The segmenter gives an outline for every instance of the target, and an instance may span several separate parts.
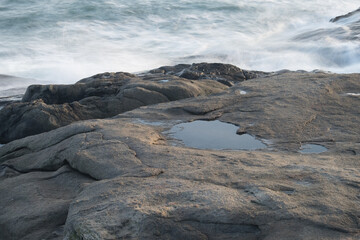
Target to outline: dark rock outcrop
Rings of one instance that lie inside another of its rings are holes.
[[[166,66],[156,69],[149,71],[152,73],[160,73],[179,76],[183,78],[195,80],[202,79],[211,79],[215,80],[228,82],[232,83],[239,82],[255,78],[262,77],[270,75],[270,73],[263,72],[259,71],[249,71],[241,69],[235,66],[229,64],[213,63],[200,63],[196,64],[189,65],[185,64],[181,64],[174,66]]]
[[[21,103],[10,104],[0,111],[0,142],[5,143],[17,139],[51,130],[81,120],[104,118],[111,117],[123,112],[131,110],[142,106],[194,97],[211,95],[223,91],[237,82],[269,74],[267,73],[243,70],[231,65],[201,63],[203,64],[181,65],[173,67],[164,67],[146,74],[136,75],[125,73],[105,73],[81,80],[75,84],[69,85],[33,85],[28,88]],[[184,72],[180,74],[177,70]],[[183,74],[186,70],[187,74]]]

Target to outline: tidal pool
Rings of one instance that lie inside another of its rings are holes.
[[[360,97],[360,93],[346,93],[346,95],[351,96]]]
[[[165,124],[164,123],[159,121],[149,121],[141,119],[134,119],[134,122],[146,125],[156,126],[160,126]]]
[[[163,80],[159,80],[160,83],[166,83],[170,81],[166,79],[165,79]]]
[[[328,149],[320,145],[314,144],[303,144],[305,145],[301,145],[299,152],[303,154],[308,154],[317,153],[315,154],[319,153],[326,152]]]
[[[241,134],[243,135],[236,134],[238,127],[232,124],[222,122],[218,120],[212,121],[208,121],[199,120],[191,122],[178,124],[172,127],[169,132],[170,136],[174,138],[182,141],[184,145],[189,147],[201,149],[230,150],[253,150],[264,149],[268,147],[261,141],[257,139],[253,136],[248,134]]]

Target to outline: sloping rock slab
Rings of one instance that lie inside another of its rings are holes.
[[[0,204],[1,208],[0,213],[0,239],[63,239],[63,226],[66,220],[70,203],[86,184],[93,182],[93,180],[73,170],[66,165],[55,172],[33,172],[3,179],[0,180]]]

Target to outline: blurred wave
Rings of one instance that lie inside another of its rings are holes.
[[[0,0],[0,73],[36,79],[36,82],[69,83],[99,72],[112,71],[138,72],[169,64],[201,62],[202,61],[231,63],[243,68],[270,71],[285,69],[295,70],[300,69],[308,70],[321,69],[336,72],[360,72],[359,32],[359,15],[355,14],[348,18],[335,22],[328,22],[333,18],[356,9],[360,6],[354,0],[300,0],[267,0],[263,1],[227,0],[156,0],[135,0],[131,1],[119,0],[51,0],[47,1],[31,0]]]

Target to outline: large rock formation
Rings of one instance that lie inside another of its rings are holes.
[[[0,225],[0,239],[62,239],[287,239],[356,239],[360,237],[360,167],[360,108],[360,74],[342,75],[338,74],[286,72],[239,83],[214,95],[202,96],[141,107],[118,115],[114,118],[82,121],[48,132],[13,141],[0,148],[1,177],[0,183]],[[268,148],[260,151],[202,150],[187,147],[172,138],[167,131],[180,122],[199,120],[218,120],[239,125],[239,132],[254,135],[267,140]],[[321,144],[329,149],[321,154],[298,154],[299,147],[305,143]]]
[[[21,103],[12,103],[0,111],[0,143],[5,143],[17,139],[51,130],[81,120],[105,118],[146,105],[172,101],[192,97],[209,95],[223,91],[236,82],[270,74],[256,71],[246,71],[231,65],[201,63],[203,64],[179,65],[172,67],[164,67],[153,70],[145,74],[135,75],[127,73],[105,73],[81,80],[75,84],[69,85],[33,85],[28,88]]]

